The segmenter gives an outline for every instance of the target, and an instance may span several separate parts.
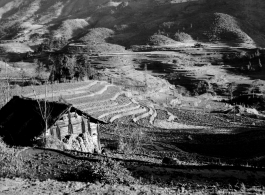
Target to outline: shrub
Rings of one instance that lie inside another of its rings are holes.
[[[186,88],[182,86],[178,85],[177,84],[176,89],[174,93],[177,94],[179,94],[183,96],[191,96],[191,95],[190,91]]]
[[[233,94],[235,90],[235,82],[232,82],[228,84],[227,89],[228,92],[230,96],[230,100],[234,99],[233,98]]]
[[[135,131],[130,131],[128,135],[125,135],[125,136],[121,134],[119,137],[118,149],[123,152],[126,153],[134,153],[140,150],[141,144],[141,143],[143,140],[143,136],[141,131],[138,132],[134,130]]]
[[[192,40],[192,38],[189,34],[182,32],[177,32],[174,36],[174,38],[175,40],[180,42],[184,42]]]
[[[46,140],[43,139],[40,139],[35,142],[36,146],[40,147],[53,149],[58,150],[64,150],[64,146],[63,142],[56,138],[52,136],[48,136],[44,139]]]
[[[5,151],[7,147],[7,146],[1,137],[0,138],[0,152],[3,151]]]
[[[140,151],[141,151],[143,145],[150,144],[152,144],[152,138],[144,133],[138,128],[132,127],[134,128],[129,127],[126,129],[125,129],[118,126],[117,127],[115,134],[118,136],[118,149],[121,153],[122,152],[129,154],[136,153]]]
[[[66,46],[68,42],[67,39],[63,38],[60,38],[50,37],[46,39],[45,39],[43,43],[35,50],[35,53],[39,53],[46,50],[52,50],[56,49],[57,50],[61,49],[65,46]]]
[[[148,43],[148,44],[153,45],[167,45],[173,44],[177,43],[172,39],[167,37],[168,36],[161,35],[157,34],[159,35],[154,35],[149,38]]]
[[[0,138],[0,168],[1,166],[0,173],[0,177],[18,177],[24,175],[24,176],[29,174],[26,170],[23,160],[16,155],[19,151],[18,149],[11,148],[6,145],[3,141],[1,137]]]
[[[97,181],[108,184],[113,184],[117,183],[130,184],[134,183],[137,181],[132,177],[131,173],[118,162],[107,158],[100,161],[100,162],[95,164],[92,168],[92,176],[95,182],[96,181]]]
[[[265,97],[261,95],[254,95],[254,98],[252,94],[249,95],[247,95],[235,97],[234,98],[231,102],[232,103],[240,105],[245,105],[245,106],[257,109],[259,111],[264,111],[265,109]]]
[[[209,83],[205,81],[201,81],[195,86],[196,88],[194,90],[195,95],[200,95],[206,93],[210,88],[211,87]]]

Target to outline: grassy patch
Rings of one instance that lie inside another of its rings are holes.
[[[178,32],[174,35],[174,39],[177,41],[184,42],[191,41],[192,39],[192,38],[189,34],[182,32]]]
[[[135,179],[127,169],[120,165],[120,163],[110,159],[105,158],[107,159],[103,160],[102,160],[98,163],[96,163],[92,168],[94,178],[102,183],[113,184],[117,183],[122,184],[131,184],[136,182],[136,180]]]
[[[254,108],[260,111],[264,111],[265,109],[265,99],[264,95],[259,95],[258,97],[255,93],[255,95],[251,95],[239,96],[235,97],[231,102],[238,105],[244,105],[248,107]]]
[[[15,155],[20,151],[17,149],[8,147],[3,141],[1,137],[0,140],[0,168],[1,166],[0,173],[0,177],[17,177],[22,175],[26,175],[28,174],[24,164],[23,160]]]
[[[150,37],[149,40],[148,44],[153,45],[159,46],[160,45],[168,45],[177,43],[172,39],[167,37],[168,36],[160,35],[154,35]]]

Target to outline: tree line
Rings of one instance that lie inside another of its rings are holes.
[[[92,67],[89,55],[84,54],[78,55],[73,55],[60,54],[56,55],[50,56],[49,55],[48,62],[45,64],[37,60],[33,61],[36,65],[36,75],[37,79],[42,80],[48,80],[52,82],[56,81],[60,82],[64,82],[72,80],[78,80],[76,81],[82,80],[85,78],[89,79],[93,79],[97,73],[97,71]],[[50,73],[49,78],[45,78],[45,73],[46,75],[48,71]]]
[[[61,50],[68,44],[68,40],[64,38],[49,37],[35,49],[34,53],[30,52],[26,54],[26,59],[30,58],[34,58],[34,63],[36,66],[35,70],[36,72],[36,80],[48,80],[52,82],[56,81],[60,82],[64,82],[68,80],[81,80],[87,77],[87,79],[93,79],[97,72],[95,70],[91,65],[90,58],[88,54],[66,54]],[[42,60],[38,60],[38,58],[43,58],[43,53],[46,57],[47,53],[50,53],[48,58]],[[49,77],[47,79],[47,73],[49,73]]]

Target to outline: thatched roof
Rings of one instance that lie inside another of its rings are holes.
[[[44,113],[45,100],[37,100],[29,98],[25,98],[14,96],[0,111],[0,136],[3,137],[4,141],[9,144],[20,145],[26,145],[30,144],[35,137],[38,137],[45,132],[45,122],[42,117],[40,113]],[[63,114],[67,113],[68,111],[72,111],[76,112],[81,115],[86,115],[84,116],[90,117],[90,121],[96,123],[104,123],[104,122],[92,117],[88,114],[81,111],[75,108],[70,104],[63,103],[57,102],[53,102],[47,101],[47,112],[50,116],[47,121],[47,127],[49,128],[55,124],[55,122],[61,118]],[[41,108],[42,111],[40,111],[40,106]]]

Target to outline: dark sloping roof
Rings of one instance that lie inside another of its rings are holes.
[[[0,111],[0,136],[3,137],[4,141],[9,144],[20,145],[28,145],[34,138],[39,136],[44,133],[45,129],[45,122],[40,114],[43,113],[45,102],[44,100],[37,100],[29,98],[25,98],[14,96]],[[49,113],[49,118],[47,121],[47,125],[49,129],[56,121],[61,118],[61,116],[70,110],[70,109],[90,117],[89,115],[75,108],[73,108],[71,104],[62,103],[58,102],[53,102],[47,101],[47,113]],[[91,117],[90,120],[92,122],[97,122],[101,123],[103,122]],[[41,105],[42,113],[40,110],[40,105]]]
[[[11,144],[22,145],[27,144],[31,141],[36,137],[40,136],[44,132],[45,128],[45,123],[41,115],[39,105],[37,101],[29,98],[21,98],[15,95],[0,111],[0,134],[7,143]],[[47,112],[50,116],[48,121],[47,119],[47,124],[48,128],[50,127],[59,119],[61,115],[69,110],[71,106],[66,104],[51,102],[47,102]],[[44,101],[40,100],[39,102],[42,108],[44,108]]]

